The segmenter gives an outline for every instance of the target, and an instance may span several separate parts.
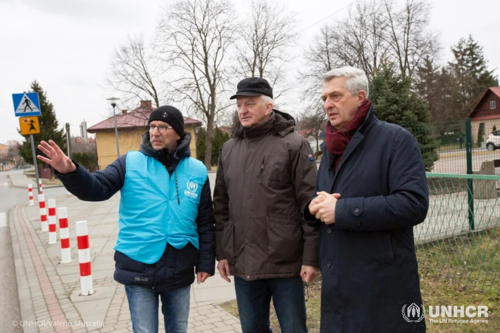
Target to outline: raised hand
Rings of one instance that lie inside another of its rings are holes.
[[[50,139],[48,144],[46,141],[41,141],[38,147],[47,157],[37,155],[38,159],[50,165],[61,174],[66,174],[71,173],[77,170],[77,168],[70,158],[67,157],[57,144]]]

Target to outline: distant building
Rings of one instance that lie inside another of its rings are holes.
[[[88,138],[87,125],[86,121],[83,121],[80,125],[80,137],[86,142],[88,142]]]
[[[118,130],[120,156],[131,150],[139,150],[142,142],[142,135],[147,129],[147,123],[153,108],[150,100],[142,100],[138,108],[131,111],[122,110],[122,114],[116,115],[117,126]],[[99,169],[103,169],[117,158],[116,139],[114,121],[114,117],[111,117],[87,129],[87,132],[96,134],[96,145]],[[199,121],[184,116],[185,131],[191,133],[192,138],[190,147],[192,157],[196,158],[196,137],[195,128],[203,124]]]
[[[482,142],[485,142],[490,133],[496,128],[496,130],[500,130],[500,87],[490,87],[483,95],[479,101],[475,106],[469,115],[471,119],[472,129],[472,138],[473,142],[477,142],[479,132],[482,128],[483,138]]]

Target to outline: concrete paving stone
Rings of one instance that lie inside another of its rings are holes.
[[[118,316],[120,312],[119,310],[111,310],[111,307],[109,311],[108,309],[107,317],[109,317]]]
[[[226,314],[224,313],[220,313],[221,312],[217,313],[213,313],[206,315],[208,318],[208,319],[212,319],[216,318],[221,320],[220,318]]]
[[[118,316],[113,316],[115,317],[106,317],[106,325],[114,325],[118,324]]]
[[[210,329],[215,328],[215,326],[211,324],[206,324],[199,326],[195,326],[195,331],[198,332],[206,332],[206,330]]]
[[[128,314],[121,314],[118,319],[119,323],[120,322],[124,321],[123,322],[131,321],[130,314],[126,315]]]
[[[206,310],[197,311],[198,314],[202,315],[211,314],[212,312],[213,311],[208,309]]]
[[[127,328],[121,328],[123,329],[116,330],[115,333],[128,333],[131,331]]]
[[[193,315],[195,316],[190,316],[190,320],[192,320],[194,322],[204,322],[209,319],[207,316],[201,315]]]
[[[230,333],[235,332],[233,328],[232,327],[228,327],[224,325],[225,326],[217,327],[213,328],[212,331],[216,333]]]
[[[99,299],[95,300],[91,300],[84,302],[79,302],[74,304],[80,314],[84,322],[98,322],[96,321],[104,322],[105,317],[109,304],[109,300],[105,299]]]
[[[204,320],[200,320],[194,319],[193,320],[192,322],[194,327],[202,326],[205,325]]]
[[[220,317],[216,317],[212,318],[209,318],[205,320],[202,321],[207,324],[211,324],[219,322],[221,322],[221,321]]]
[[[239,324],[232,324],[231,327],[232,325],[233,329],[238,330],[236,331],[241,332],[241,325]]]
[[[116,289],[116,286],[110,286],[108,287],[104,287],[97,289],[94,288],[94,294],[86,296],[80,296],[81,291],[80,288],[78,288],[72,292],[70,296],[71,300],[73,303],[93,301],[94,300],[104,299],[108,300],[108,307],[110,303]]]
[[[93,228],[91,229],[93,230],[89,231],[89,235],[96,234],[107,234],[105,235],[111,234],[117,231],[118,225],[116,224],[107,224],[103,225],[100,225]]]
[[[213,309],[213,306],[211,305],[202,305],[204,306],[199,306],[196,310],[199,312],[205,310],[209,310]]]
[[[128,329],[128,325],[124,323],[116,325],[113,327],[117,330],[122,329]]]
[[[72,332],[75,333],[85,333],[89,331],[85,328],[79,328],[75,329],[73,328]]]
[[[109,327],[105,327],[100,329],[100,332],[103,333],[112,332],[116,329],[114,327],[110,326]]]

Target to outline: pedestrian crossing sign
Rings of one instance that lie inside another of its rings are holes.
[[[40,116],[41,112],[39,100],[38,93],[23,93],[19,94],[12,94],[13,102],[14,106],[15,116],[19,117],[23,117]]]
[[[19,119],[21,134],[24,135],[35,134],[39,134],[40,132],[40,128],[39,124],[38,117],[34,116],[32,117],[20,117]]]

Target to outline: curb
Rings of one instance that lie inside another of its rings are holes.
[[[24,259],[23,259],[17,231],[14,224],[16,212],[24,205],[19,204],[9,210],[9,225],[11,236],[12,249],[14,257],[14,262],[16,278],[18,290],[18,295],[20,306],[20,319],[24,321],[36,320],[35,312],[32,301],[32,297],[26,272]],[[34,326],[23,327],[23,332],[28,333],[34,333],[39,332],[38,327]]]

